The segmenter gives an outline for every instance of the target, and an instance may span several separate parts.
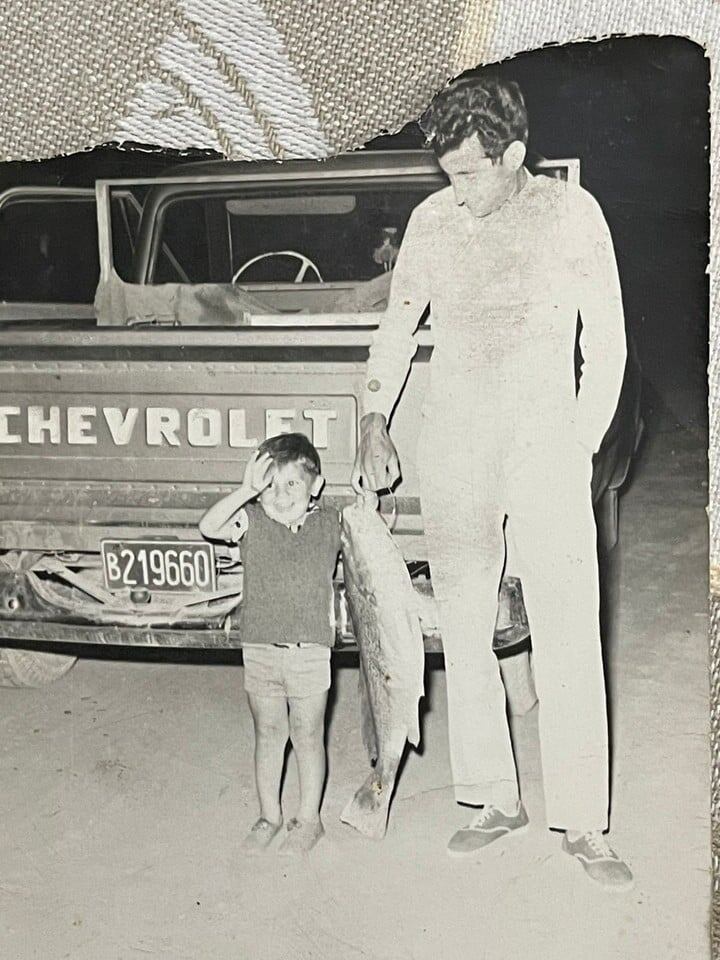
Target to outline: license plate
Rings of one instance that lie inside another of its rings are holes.
[[[103,540],[101,544],[102,558],[106,585],[109,590],[128,588],[145,588],[151,591],[174,592],[213,592],[215,588],[215,568],[213,548],[211,544],[194,541]]]

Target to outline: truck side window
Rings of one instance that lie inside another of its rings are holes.
[[[96,204],[94,191],[88,190],[83,197],[77,194],[61,196],[63,188],[58,188],[58,195],[29,190],[27,194],[16,194],[0,205],[0,300],[17,303],[47,303],[92,304],[99,278],[99,263]],[[133,258],[141,208],[130,194],[119,190],[112,198],[114,264],[122,276],[130,272]]]
[[[94,195],[82,198],[60,199],[29,194],[10,200],[0,208],[0,300],[15,302],[88,304],[93,302],[99,274],[96,209]]]

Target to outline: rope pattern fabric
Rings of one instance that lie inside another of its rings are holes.
[[[262,0],[268,15],[313,97],[313,104],[335,151],[356,148],[381,131],[394,131],[420,114],[434,94],[456,73],[457,46],[463,31],[464,3],[432,0],[377,0],[370,4],[360,0]],[[485,4],[474,4],[481,13]]]
[[[169,29],[153,54],[148,74],[125,109],[124,117],[112,133],[112,139],[156,143],[182,148],[197,146],[210,147],[234,159],[279,159],[302,156],[312,158],[327,156],[332,151],[299,74],[286,54],[280,37],[258,0],[182,0],[174,4],[169,20]],[[161,110],[152,110],[152,100],[161,97]],[[189,114],[195,122],[187,123]]]
[[[33,159],[78,151],[112,139],[112,133],[139,84],[149,75],[155,51],[171,27],[173,0],[153,0],[149,3],[128,3],[124,0],[107,0],[103,4],[100,16],[96,0],[5,0],[0,5],[0,35],[2,42],[2,98],[0,102],[0,160]]]

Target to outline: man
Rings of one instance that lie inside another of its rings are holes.
[[[488,844],[526,827],[528,818],[520,799],[502,681],[492,643],[507,538],[522,582],[533,640],[535,681],[540,702],[539,726],[548,826],[565,831],[563,849],[578,859],[590,878],[609,889],[626,889],[633,883],[630,871],[608,844],[608,735],[600,636],[596,533],[590,494],[593,458],[611,421],[623,379],[626,351],[621,294],[611,238],[597,202],[581,187],[530,174],[526,168],[527,112],[518,85],[482,75],[454,82],[436,97],[422,123],[451,185],[420,203],[409,221],[394,271],[389,303],[370,352],[359,447],[353,477],[355,488],[388,489],[399,479],[399,459],[387,429],[416,347],[413,334],[428,305],[431,311],[434,348],[417,456],[424,525],[445,653],[451,757],[457,802],[482,807],[472,821],[452,836],[447,849],[452,856],[474,856]],[[574,361],[578,313],[581,319],[582,378],[576,397]]]

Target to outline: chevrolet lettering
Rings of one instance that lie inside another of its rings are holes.
[[[117,447],[127,446],[136,434],[140,434],[148,446],[174,446],[250,448],[257,446],[264,438],[307,427],[313,444],[320,450],[327,450],[330,425],[339,418],[335,409],[266,408],[259,435],[248,435],[248,411],[244,408],[221,409],[193,407],[185,411],[172,407],[102,406],[86,404],[62,408],[58,405],[21,407],[17,405],[0,406],[0,445],[27,444],[97,446],[99,437],[108,439]]]

